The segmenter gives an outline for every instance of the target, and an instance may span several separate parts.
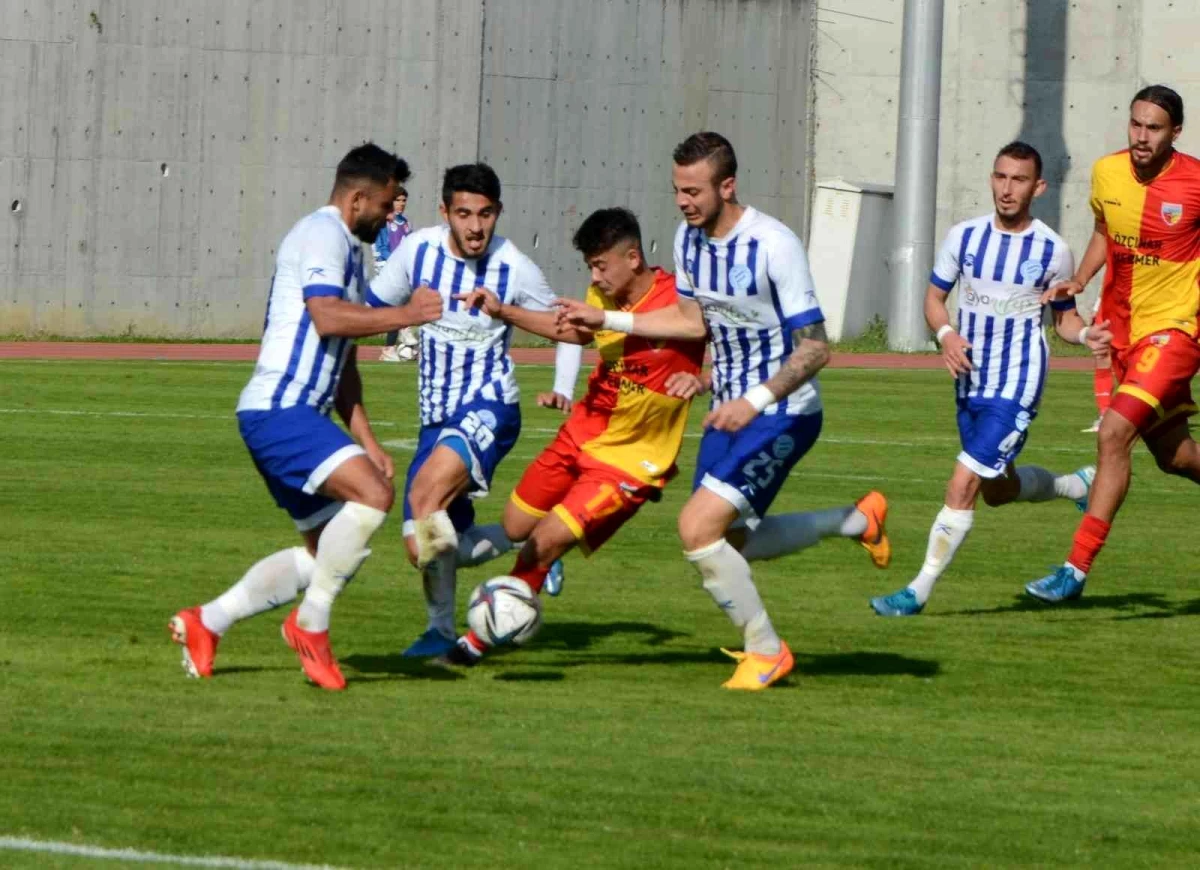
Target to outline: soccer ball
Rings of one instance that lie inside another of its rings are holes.
[[[533,637],[541,626],[542,612],[540,599],[524,580],[510,576],[501,576],[487,581],[476,587],[470,598],[467,614],[467,623],[478,637],[491,646],[497,646],[509,643],[520,645]]]

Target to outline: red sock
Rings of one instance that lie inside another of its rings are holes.
[[[1086,574],[1090,571],[1093,562],[1103,546],[1112,525],[1091,515],[1085,515],[1082,520],[1074,537],[1073,546],[1068,559],[1071,564]]]
[[[511,576],[524,580],[535,594],[540,594],[550,567],[539,567],[535,565],[525,565],[519,556],[511,572]]]
[[[1103,415],[1110,407],[1113,376],[1111,368],[1094,368],[1094,393],[1095,401],[1099,414]]]
[[[475,653],[482,655],[490,646],[484,641],[472,630],[468,630],[468,632],[463,636],[463,640],[470,646]]]

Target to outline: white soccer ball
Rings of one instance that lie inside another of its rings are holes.
[[[524,580],[510,576],[501,576],[487,581],[476,587],[470,598],[467,614],[467,622],[476,635],[491,646],[498,646],[510,643],[520,645],[532,638],[540,628],[542,620],[541,601]]]
[[[397,354],[400,360],[407,361],[414,361],[417,359],[418,353],[416,346],[402,345],[397,349]]]

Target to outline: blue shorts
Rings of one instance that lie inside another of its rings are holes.
[[[1037,413],[1037,409],[1026,409],[1016,402],[1000,399],[983,399],[975,397],[958,399],[957,421],[962,449],[956,460],[982,478],[992,479],[1004,476],[1008,465],[1015,461],[1026,441],[1029,426]]]
[[[462,406],[450,417],[433,426],[423,426],[419,433],[417,447],[407,473],[403,503],[404,532],[406,536],[414,533],[412,513],[409,496],[413,482],[419,470],[438,444],[443,443],[455,450],[468,468],[471,482],[468,492],[454,501],[447,510],[456,530],[462,532],[474,522],[473,499],[487,496],[495,470],[517,441],[521,422],[519,405],[480,400]]]
[[[300,531],[309,531],[327,521],[340,509],[341,503],[316,492],[339,465],[351,458],[366,453],[350,436],[327,416],[306,404],[288,408],[268,411],[242,411],[237,414],[240,433],[258,470],[279,507],[287,511]]]
[[[811,448],[818,438],[822,426],[823,414],[819,413],[796,416],[780,414],[758,416],[739,432],[729,433],[710,428],[704,432],[699,449],[692,491],[703,487],[717,494],[736,507],[748,526],[756,526],[779,492],[792,468]]]

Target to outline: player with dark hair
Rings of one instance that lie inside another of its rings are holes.
[[[884,530],[887,500],[874,491],[855,504],[827,510],[770,517],[765,515],[794,465],[813,447],[821,428],[823,411],[815,374],[828,362],[830,352],[805,253],[797,236],[779,221],[737,201],[736,154],[727,139],[717,133],[695,133],[674,150],[673,179],[676,203],[683,215],[674,246],[679,303],[646,312],[609,310],[574,300],[559,300],[561,321],[582,328],[626,333],[645,339],[709,339],[713,358],[712,409],[705,419],[692,493],[678,520],[686,558],[700,574],[705,588],[742,634],[746,651],[729,653],[739,664],[725,688],[744,690],[764,689],[792,671],[794,658],[773,627],[753,581],[748,560],[774,558],[812,545],[822,538],[836,536],[858,538],[879,568],[890,561],[890,546]]]
[[[525,542],[509,574],[525,581],[539,593],[554,562],[577,545],[589,557],[635,514],[646,501],[658,501],[663,487],[675,474],[691,397],[704,389],[699,374],[705,347],[701,340],[652,341],[611,331],[549,326],[531,312],[504,303],[488,289],[465,294],[464,301],[489,315],[554,340],[596,345],[601,358],[589,378],[587,390],[553,440],[528,467],[506,506],[503,529],[510,539]],[[627,208],[608,208],[591,213],[575,233],[573,242],[590,270],[592,283],[587,292],[587,302],[605,311],[648,312],[675,305],[678,299],[673,275],[646,264],[638,220]],[[486,651],[487,643],[473,632],[467,632],[449,660],[471,665]]]
[[[1141,89],[1130,102],[1127,149],[1099,159],[1093,167],[1091,201],[1096,224],[1087,251],[1073,277],[1049,289],[1047,298],[1076,297],[1103,265],[1106,269],[1098,317],[1111,321],[1113,369],[1118,386],[1099,427],[1097,472],[1086,513],[1077,530],[1069,557],[1054,573],[1025,585],[1027,593],[1051,604],[1080,597],[1094,560],[1103,546],[1130,485],[1132,447],[1141,437],[1162,471],[1200,482],[1200,448],[1188,433],[1187,418],[1197,412],[1190,385],[1200,366],[1197,313],[1200,308],[1200,160],[1175,150],[1174,144],[1183,129],[1183,101],[1175,91],[1160,84]]]
[[[961,450],[945,492],[945,501],[930,530],[924,564],[915,578],[901,591],[871,599],[871,607],[882,616],[911,616],[922,612],[934,586],[971,530],[978,496],[993,507],[1017,501],[1037,502],[1068,498],[1084,508],[1095,469],[1090,466],[1062,476],[1035,465],[1014,466],[1038,410],[1047,372],[1048,349],[1042,329],[1043,291],[1073,273],[1073,256],[1061,238],[1029,213],[1033,201],[1045,191],[1039,152],[1027,143],[1013,142],[999,149],[990,177],[994,211],[952,227],[938,253],[924,301],[926,322],[941,345],[944,362],[954,380]],[[1102,323],[1086,328],[1071,299],[1051,305],[1056,332],[1065,341],[1103,350],[1109,337]],[[959,292],[957,323],[951,326],[946,300],[957,283]]]
[[[408,178],[407,163],[377,146],[368,143],[350,151],[339,164],[329,204],[297,222],[280,245],[268,300],[262,347],[252,376],[236,406],[239,430],[255,464],[277,504],[290,514],[306,546],[282,550],[258,562],[226,593],[201,607],[183,609],[169,621],[174,640],[183,647],[183,664],[190,677],[210,677],[218,640],[235,622],[286,603],[305,590],[303,602],[284,621],[283,637],[298,654],[306,676],[324,689],[341,690],[346,684],[328,643],[331,605],[369,554],[368,543],[393,505],[393,461],[375,439],[364,406],[352,339],[435,320],[442,312],[442,299],[428,289],[412,294],[404,307],[378,311],[366,307],[362,243],[372,244],[383,226],[399,184]],[[349,435],[328,418],[334,408],[349,429]]]
[[[417,447],[407,473],[404,497],[404,533],[410,559],[422,572],[428,617],[427,629],[406,651],[407,656],[436,657],[448,652],[455,644],[456,567],[493,559],[513,546],[497,526],[475,526],[472,500],[487,495],[495,469],[516,442],[520,428],[519,392],[509,348],[512,324],[464,303],[461,295],[484,287],[505,304],[523,310],[542,333],[554,329],[553,294],[539,268],[510,241],[494,232],[503,209],[499,177],[486,163],[453,166],[444,173],[440,211],[447,224],[420,230],[407,236],[372,283],[368,298],[373,306],[401,305],[419,288],[433,288],[446,303],[441,318],[422,327],[418,387],[421,424]],[[564,344],[558,361],[573,385],[579,367],[580,349]]]

